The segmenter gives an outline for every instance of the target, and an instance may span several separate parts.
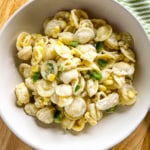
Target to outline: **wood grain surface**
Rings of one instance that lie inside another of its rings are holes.
[[[150,150],[150,112],[149,112],[143,121],[131,135],[123,141],[111,149],[112,150]],[[24,143],[13,134],[7,127],[1,119],[0,120],[0,150],[34,150],[33,148],[29,146]],[[21,6],[28,1],[26,0],[0,0],[0,28],[1,28],[10,16]]]

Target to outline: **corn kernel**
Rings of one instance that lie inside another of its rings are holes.
[[[62,46],[64,44],[60,41],[57,41],[58,46]]]
[[[43,47],[40,47],[40,52],[43,53],[44,51]]]
[[[39,37],[43,36],[40,34],[35,35],[38,37]]]
[[[44,46],[44,41],[41,39],[38,43],[39,46]]]
[[[114,83],[113,80],[109,79],[103,82],[105,83],[103,84],[108,85],[112,85]]]
[[[48,77],[49,82],[50,81],[54,81],[56,77],[56,75],[52,74],[51,73]]]
[[[73,55],[77,53],[76,52],[73,48],[73,50],[71,50],[71,54]]]
[[[131,91],[128,91],[128,97],[130,98],[134,98],[135,97],[135,93]]]
[[[43,98],[44,102],[42,103],[45,105],[49,105],[49,98]]]
[[[34,72],[38,72],[39,70],[39,66],[37,65],[35,65],[31,67],[31,71]]]
[[[104,93],[107,89],[107,87],[103,85],[100,85],[99,88],[100,91],[104,91]]]

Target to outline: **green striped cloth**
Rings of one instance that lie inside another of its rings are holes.
[[[150,0],[115,0],[118,2],[128,9],[133,15],[135,15],[142,25],[147,33],[150,35]]]

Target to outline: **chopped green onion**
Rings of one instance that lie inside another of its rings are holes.
[[[98,61],[99,66],[103,68],[106,67],[106,66],[108,62],[106,60],[100,59]]]
[[[80,44],[76,41],[71,41],[69,45],[73,47],[76,47]]]
[[[106,110],[105,111],[105,112],[110,113],[111,113],[115,112],[116,108],[116,106],[110,108]]]
[[[97,42],[95,47],[96,47],[97,52],[100,52],[101,49],[103,45],[104,44],[100,41]]]
[[[77,92],[81,87],[81,85],[77,85],[75,88],[75,92]]]
[[[93,71],[89,71],[90,77],[96,80],[101,80],[102,78],[102,74],[96,71],[92,70]]]
[[[39,72],[34,72],[33,76],[32,77],[33,81],[35,82],[40,79],[41,79],[41,73]]]
[[[60,123],[61,121],[61,112],[57,110],[56,111],[54,115],[53,119],[55,123]]]
[[[63,64],[62,66],[61,63],[58,67],[58,71],[61,72],[65,71],[64,70]]]
[[[54,73],[54,68],[52,63],[47,63],[46,70],[46,74],[49,75],[50,73]]]

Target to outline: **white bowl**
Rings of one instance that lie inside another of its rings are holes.
[[[38,149],[47,150],[51,149],[58,150],[79,150],[83,149],[90,150],[101,150],[110,148],[124,139],[135,129],[145,116],[150,106],[150,93],[149,89],[150,81],[150,71],[149,67],[150,61],[150,56],[149,41],[143,29],[135,18],[126,10],[121,6],[112,0],[72,0],[34,0],[27,4],[17,11],[5,25],[0,34],[0,66],[1,70],[0,77],[0,113],[2,118],[11,130],[21,139],[28,144]],[[138,98],[136,104],[129,108],[125,107],[120,108],[116,113],[106,116],[94,127],[89,127],[81,133],[75,135],[69,133],[65,133],[57,127],[53,126],[42,128],[33,118],[26,115],[22,109],[16,107],[15,103],[16,99],[14,92],[15,86],[22,81],[17,67],[15,42],[18,34],[22,31],[33,32],[37,33],[41,31],[43,20],[47,17],[55,14],[59,10],[73,9],[71,8],[81,8],[93,15],[91,16],[106,18],[116,29],[123,31],[127,31],[133,35],[137,60],[137,68],[134,83],[135,86],[138,91]]]

